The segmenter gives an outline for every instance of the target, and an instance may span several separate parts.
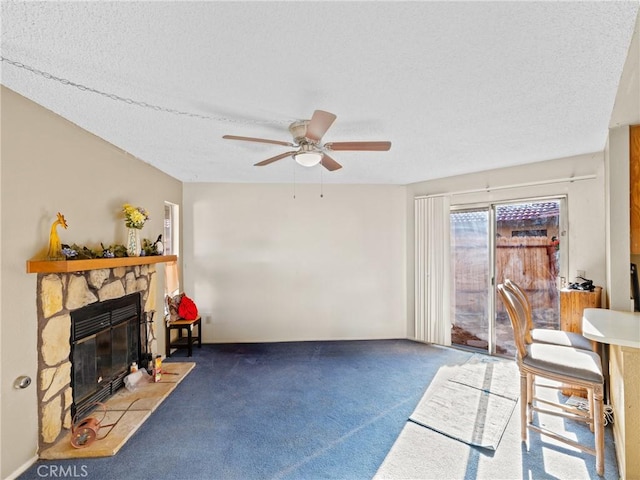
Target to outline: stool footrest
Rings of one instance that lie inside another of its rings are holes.
[[[186,320],[182,319],[168,322],[165,323],[165,343],[166,347],[165,352],[167,358],[171,356],[171,349],[183,348],[187,348],[189,357],[192,357],[192,352],[193,344],[197,341],[199,349],[202,345],[201,317],[199,317],[193,320]],[[172,341],[171,338],[171,330],[178,330],[178,338]],[[197,335],[194,337],[194,327],[197,327]],[[183,329],[187,333],[186,338],[183,334]]]

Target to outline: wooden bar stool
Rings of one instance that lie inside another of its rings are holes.
[[[166,350],[166,358],[171,357],[171,348],[187,348],[188,352],[188,357],[192,357],[192,351],[193,343],[197,340],[198,344],[198,348],[201,348],[202,342],[201,317],[199,316],[193,320],[180,319],[173,321],[166,322],[165,338]],[[171,340],[171,330],[178,330],[178,336],[175,340]],[[194,327],[197,327],[197,336],[192,335]],[[183,331],[186,331],[186,337],[183,335]]]
[[[521,298],[503,284],[496,286],[504,303],[513,328],[517,351],[516,358],[520,373],[521,395],[520,399],[521,415],[521,438],[524,443],[527,439],[527,429],[565,443],[595,456],[596,473],[601,476],[604,474],[604,428],[603,405],[604,379],[601,360],[598,354],[591,351],[565,346],[532,342],[527,344],[526,335],[528,328],[526,316],[526,307]],[[579,409],[537,397],[536,394],[535,381],[538,377],[583,387],[588,393],[589,411],[585,412]],[[587,423],[594,433],[594,448],[581,444],[573,439],[553,431],[541,424],[534,424],[533,419],[534,412],[558,416],[581,422]],[[544,408],[545,406],[556,407],[553,409]]]

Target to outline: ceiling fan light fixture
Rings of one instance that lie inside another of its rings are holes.
[[[292,156],[299,165],[306,167],[312,167],[319,164],[329,171],[334,171],[343,167],[328,155],[335,151],[389,151],[392,142],[384,141],[355,141],[323,143],[322,138],[337,117],[333,114],[322,110],[315,110],[310,120],[297,120],[290,124],[289,129],[295,143],[260,138],[231,135],[224,135],[223,139],[229,139],[280,145],[298,148],[298,150],[285,152],[254,164],[261,167]]]
[[[294,156],[295,161],[299,164],[306,167],[311,167],[319,164],[322,159],[322,153],[310,151],[311,152],[304,152],[296,153]]]

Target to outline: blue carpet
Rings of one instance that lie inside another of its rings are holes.
[[[39,479],[53,467],[59,472],[71,472],[88,479],[243,479],[369,479],[374,476],[433,377],[441,366],[465,363],[471,353],[426,345],[406,340],[377,340],[372,341],[299,342],[258,344],[216,344],[194,349],[195,368],[114,457],[68,461],[39,461],[25,472],[19,479]],[[166,361],[184,361],[188,358],[180,351]]]

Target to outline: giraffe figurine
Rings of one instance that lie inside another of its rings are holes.
[[[64,217],[59,211],[57,214],[57,218],[51,226],[49,242],[49,246],[47,258],[50,260],[57,260],[64,259],[62,252],[61,242],[57,233],[57,226],[60,225],[66,230],[68,226]]]

